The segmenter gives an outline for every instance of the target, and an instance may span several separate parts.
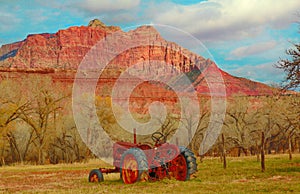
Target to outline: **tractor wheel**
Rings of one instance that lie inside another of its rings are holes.
[[[195,173],[197,169],[197,166],[196,159],[192,151],[187,148],[181,146],[179,147],[180,151],[180,154],[175,158],[171,161],[172,166],[175,166],[177,170],[173,171],[173,177],[175,177],[175,179],[182,181],[188,180],[189,179],[191,174]]]
[[[187,167],[187,173],[186,180],[187,180],[191,177],[189,176],[193,174],[197,171],[197,167],[196,158],[193,152],[189,149],[185,147],[181,146],[179,146],[179,148],[181,153],[184,157],[186,161]]]
[[[146,180],[148,179],[148,164],[147,159],[145,154],[141,149],[137,148],[131,148],[129,149],[123,153],[121,160],[121,164],[120,168],[121,178],[125,184],[131,184],[137,182],[137,181]]]
[[[188,169],[186,160],[183,154],[179,154],[178,156],[171,161],[171,165],[176,168],[174,169],[176,170],[172,171],[172,176],[177,180],[183,181],[187,180],[188,174]]]
[[[90,171],[88,180],[90,181],[88,182],[100,182],[104,181],[103,175],[101,171],[98,169],[94,169]]]

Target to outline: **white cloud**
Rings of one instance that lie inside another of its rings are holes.
[[[241,77],[247,78],[252,80],[261,82],[269,84],[270,83],[276,82],[279,83],[284,79],[284,72],[281,70],[274,67],[274,63],[263,63],[265,64],[253,65],[248,65],[240,66],[237,68],[231,70],[227,70],[227,72],[231,74],[236,76]]]
[[[234,50],[229,54],[229,58],[227,59],[238,59],[252,55],[262,54],[263,52],[268,51],[274,48],[278,44],[274,41],[268,41],[270,42],[265,42],[257,43],[252,45],[240,47]]]
[[[0,10],[1,11],[0,24],[0,31],[3,32],[12,30],[15,26],[19,24],[21,21],[20,19],[16,17],[17,16],[13,14],[8,12],[5,10]]]
[[[83,9],[89,12],[94,13],[103,12],[114,11],[125,10],[129,10],[136,7],[140,4],[140,0],[111,0],[107,1],[91,0],[85,0],[78,3],[78,7]]]
[[[268,0],[261,1],[261,0],[210,0],[198,3],[199,4],[187,5],[181,5],[169,4],[169,8],[163,11],[160,9],[150,9],[154,18],[154,22],[172,25],[183,29],[195,35],[203,40],[216,40],[241,39],[247,37],[252,37],[261,33],[266,27],[277,28],[285,28],[292,22],[298,19],[295,13],[299,11],[300,4],[299,0],[278,1]]]

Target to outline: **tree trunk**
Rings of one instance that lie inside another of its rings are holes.
[[[264,172],[265,170],[265,141],[264,132],[262,132],[261,141],[261,171]]]
[[[204,155],[200,155],[200,162],[203,163]]]
[[[39,148],[38,151],[38,163],[39,165],[43,165],[44,163],[43,155],[43,151],[42,148]]]
[[[1,166],[5,166],[5,160],[3,156],[1,158]]]
[[[259,151],[259,147],[257,141],[256,142],[256,150],[257,162],[261,161],[260,160]]]
[[[227,166],[226,157],[226,152],[225,145],[224,134],[222,134],[222,144],[223,152],[222,150],[223,154],[223,167],[225,170]]]
[[[11,141],[9,142],[10,146],[10,149],[12,161],[13,163],[16,162],[16,153],[15,155],[14,147]]]
[[[288,146],[289,160],[292,160],[292,136],[291,138],[292,134],[291,132],[288,137]]]
[[[299,150],[298,150],[300,154],[300,139],[298,141],[298,148]]]

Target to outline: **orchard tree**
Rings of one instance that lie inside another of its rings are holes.
[[[240,151],[243,151],[246,156],[250,147],[253,146],[253,136],[252,132],[254,128],[255,129],[258,122],[258,111],[251,107],[250,97],[235,97],[228,107],[226,114],[226,118],[224,122],[225,127],[224,132],[227,137],[227,141],[232,143],[234,147],[238,147],[239,151],[238,155],[240,155]]]
[[[293,144],[292,140],[295,139],[295,140],[300,137],[300,125],[299,121],[300,115],[300,108],[299,110],[300,102],[300,97],[297,93],[296,95],[293,95],[286,97],[287,105],[285,106],[284,119],[285,126],[284,130],[286,138],[288,142],[288,146],[289,158],[291,161],[292,157],[293,147],[296,147]],[[296,143],[297,142],[293,143],[296,144]]]
[[[16,162],[18,161],[23,162],[27,154],[31,141],[32,134],[29,135],[27,139],[27,132],[20,132],[17,128],[17,126],[20,126],[17,121],[20,121],[20,118],[23,113],[27,113],[29,109],[30,101],[20,94],[20,84],[15,84],[17,83],[10,80],[2,80],[0,83],[0,129],[1,147],[0,145],[1,152],[0,156],[1,158],[1,163],[5,165],[5,158],[10,158],[9,160],[12,162]],[[7,151],[8,155],[3,154]]]
[[[73,119],[71,115],[60,115],[60,120],[59,118],[56,122],[55,131],[55,136],[52,140],[48,149],[47,148],[50,163],[54,163],[55,164],[61,161],[67,163],[78,162],[82,161],[82,159],[86,158],[85,154],[87,153],[87,149],[88,149],[82,141],[80,136],[77,130]]]
[[[6,126],[10,123],[18,119],[20,116],[22,112],[27,111],[30,101],[22,97],[22,95],[20,95],[20,91],[19,84],[17,84],[13,82],[8,80],[5,80],[0,82],[0,128],[2,128]]]
[[[293,48],[289,49],[286,50],[286,54],[289,56],[288,59],[283,59],[279,60],[277,64],[275,66],[280,69],[283,69],[286,74],[284,86],[284,89],[300,89],[300,43],[294,43],[293,46]]]
[[[55,131],[55,124],[57,119],[59,119],[58,114],[62,111],[63,105],[62,107],[63,101],[67,96],[66,96],[53,89],[52,79],[47,77],[43,79],[37,76],[29,76],[23,83],[22,92],[30,102],[26,111],[22,111],[21,118],[28,126],[32,135],[32,143],[36,149],[37,155],[36,159],[39,165],[44,163],[46,150]]]

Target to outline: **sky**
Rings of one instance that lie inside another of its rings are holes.
[[[293,43],[299,43],[300,39],[299,29],[300,13],[300,0],[205,0],[200,1],[190,0],[152,0],[80,0],[53,0],[49,1],[39,0],[0,0],[0,46],[25,39],[28,34],[47,33],[54,33],[61,29],[65,29],[71,26],[78,26],[87,25],[90,20],[97,18],[107,25],[119,26],[124,30],[134,25],[157,24],[170,26],[188,33],[202,42],[209,51],[220,68],[235,76],[242,77],[268,84],[280,83],[284,78],[284,73],[273,66],[282,58],[287,58],[285,50],[293,47]]]

